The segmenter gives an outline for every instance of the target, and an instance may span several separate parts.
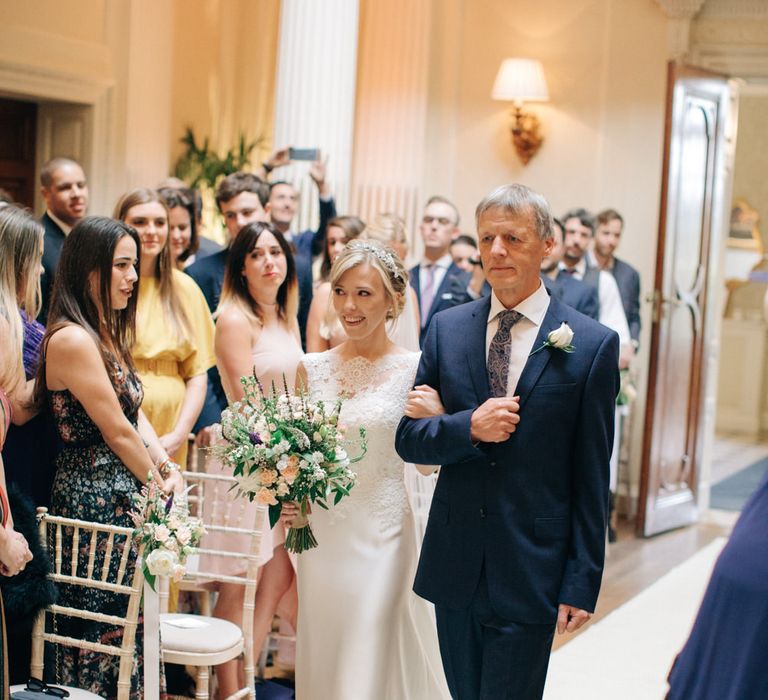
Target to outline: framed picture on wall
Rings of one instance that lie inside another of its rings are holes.
[[[759,214],[745,199],[739,198],[734,201],[731,212],[729,232],[727,242],[730,247],[761,251],[762,247],[758,225]]]

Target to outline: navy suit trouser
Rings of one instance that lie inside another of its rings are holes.
[[[492,609],[484,568],[470,607],[460,610],[453,610],[439,604],[435,606],[441,656],[449,689],[454,700],[540,700],[543,692],[555,628],[555,624],[536,625],[516,623],[502,619]]]

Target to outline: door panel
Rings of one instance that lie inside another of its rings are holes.
[[[709,279],[713,268],[712,243],[720,237],[722,223],[716,213],[722,211],[726,190],[724,146],[730,99],[729,84],[724,77],[674,63],[670,65],[659,237],[656,269],[650,367],[638,514],[638,532],[647,536],[694,522],[697,518],[697,479],[702,450],[703,433],[702,429],[704,372],[704,349],[711,333],[706,323]]]
[[[0,186],[10,194],[13,200],[26,206],[32,206],[34,200],[35,182],[35,137],[37,113],[37,105],[33,103],[9,99],[0,99]]]

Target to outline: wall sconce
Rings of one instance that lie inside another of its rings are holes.
[[[492,92],[492,99],[502,101],[510,101],[514,103],[512,115],[513,119],[511,130],[513,143],[524,165],[536,154],[543,142],[543,137],[539,132],[540,122],[533,113],[523,111],[523,102],[538,101],[546,102],[550,99],[542,66],[539,60],[520,58],[508,58],[503,60],[496,77]]]

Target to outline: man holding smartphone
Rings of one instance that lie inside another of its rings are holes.
[[[270,219],[273,224],[294,247],[298,255],[302,256],[310,261],[321,252],[325,238],[327,221],[336,216],[335,203],[326,179],[326,164],[318,148],[282,148],[274,153],[262,165],[265,177],[275,169],[296,161],[311,161],[309,172],[310,176],[318,187],[320,220],[318,229],[314,231],[310,229],[300,232],[291,231],[291,225],[298,211],[299,193],[291,183],[284,181],[275,181],[271,183],[269,202]]]

